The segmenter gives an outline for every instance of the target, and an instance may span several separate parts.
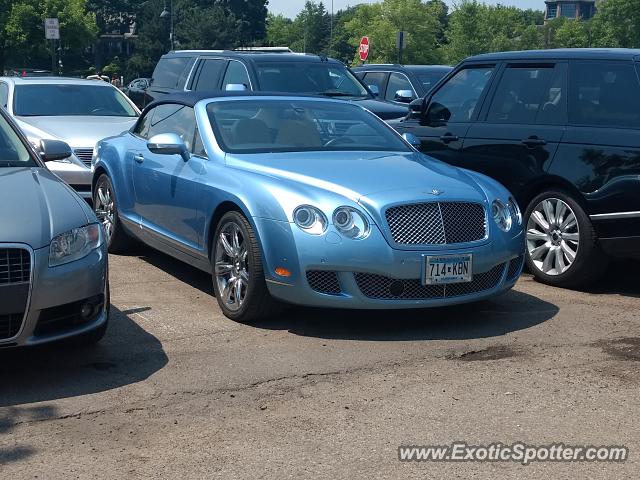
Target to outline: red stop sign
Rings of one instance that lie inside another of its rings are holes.
[[[368,59],[369,51],[369,39],[367,36],[363,36],[361,40],[359,46],[359,51],[358,49],[360,60],[364,62]]]

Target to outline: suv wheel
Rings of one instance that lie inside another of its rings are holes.
[[[547,191],[534,198],[529,204],[524,217],[526,228],[526,261],[529,269],[539,281],[550,285],[568,288],[575,288],[590,284],[602,274],[608,263],[598,244],[596,234],[588,216],[579,204],[569,195],[561,191]]]
[[[233,320],[245,323],[253,322],[276,315],[280,310],[280,305],[270,294],[266,285],[259,244],[251,225],[239,212],[232,211],[225,214],[219,222],[217,227],[212,245],[213,250],[211,255],[214,292],[218,303],[224,315]]]

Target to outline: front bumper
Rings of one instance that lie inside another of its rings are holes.
[[[490,240],[473,244],[451,246],[447,245],[418,250],[400,250],[392,249],[377,227],[373,226],[368,238],[356,241],[344,238],[330,227],[323,236],[311,236],[289,223],[262,219],[254,219],[262,245],[268,289],[273,296],[285,302],[309,306],[363,309],[423,308],[471,302],[495,296],[511,288],[517,280],[522,269],[524,250],[524,237],[521,230],[507,234],[490,234]],[[422,286],[420,280],[425,255],[443,255],[473,253],[473,280],[471,284],[456,284],[447,290]],[[274,274],[277,267],[286,268],[291,274],[288,278]],[[318,281],[317,272],[335,272],[335,277],[325,276]],[[398,291],[399,282],[403,285],[403,292]],[[391,291],[387,287],[395,283]],[[323,287],[328,281],[329,287]]]
[[[46,164],[47,168],[54,173],[73,188],[84,200],[92,200],[92,194],[91,190],[92,182],[92,172],[91,167],[86,165],[74,156],[71,159],[71,163],[51,161]]]
[[[66,339],[92,331],[104,325],[108,318],[108,294],[107,290],[108,274],[106,245],[93,251],[85,258],[63,265],[51,268],[48,265],[49,247],[31,251],[31,276],[30,289],[25,311],[18,332],[13,336],[0,338],[0,347],[11,347],[37,345]],[[86,318],[80,317],[80,308],[88,302],[96,307]],[[2,301],[2,290],[0,286],[0,301]]]

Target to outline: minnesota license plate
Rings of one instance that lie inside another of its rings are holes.
[[[429,285],[436,284],[444,284],[470,282],[472,279],[472,254],[459,254],[457,255],[429,256],[425,256],[423,280],[423,284]]]

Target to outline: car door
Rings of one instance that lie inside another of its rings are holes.
[[[640,237],[640,87],[638,66],[631,61],[599,61],[573,60],[569,68],[569,124],[549,172],[564,178],[573,183],[584,196],[589,213],[604,247],[608,246],[601,240],[635,236]]]
[[[136,198],[136,208],[141,218],[141,225],[144,230],[177,247],[187,247],[198,250],[201,240],[197,228],[197,209],[198,179],[202,170],[202,160],[194,156],[186,162],[179,154],[171,155],[157,154],[149,151],[145,139],[134,157],[133,180]],[[147,137],[151,140],[154,135],[165,133],[176,133],[182,137],[190,151],[193,143],[196,127],[194,110],[190,107],[178,104],[162,104],[156,107],[149,126]]]
[[[464,140],[464,154],[453,164],[479,171],[501,182],[521,201],[526,189],[536,178],[540,178],[550,166],[562,137],[566,123],[567,107],[566,79],[568,66],[566,62],[531,63],[517,62],[504,65],[495,84],[489,94],[490,101],[486,102],[477,121],[471,126]]]
[[[496,64],[487,64],[477,65],[471,64],[462,67],[435,91],[427,100],[427,105],[423,113],[412,113],[409,118],[393,126],[401,133],[413,133],[421,142],[420,150],[425,153],[448,163],[461,163],[463,140],[471,124],[476,118],[487,91],[496,68]]]

